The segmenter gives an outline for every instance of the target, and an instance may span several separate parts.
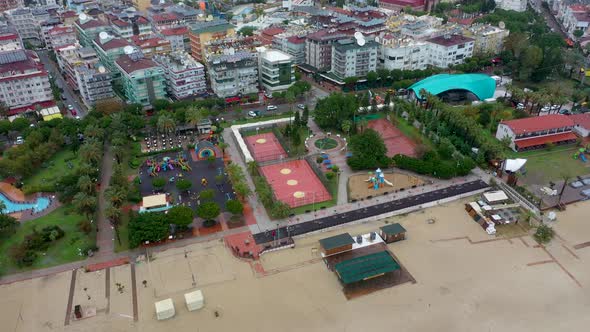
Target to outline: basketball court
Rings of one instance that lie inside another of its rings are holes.
[[[296,160],[287,162],[260,167],[260,171],[266,178],[273,190],[277,199],[287,204],[291,207],[295,207],[317,203],[329,200],[332,198],[330,194],[305,160]]]
[[[287,157],[287,154],[281,145],[274,133],[270,132],[271,133],[264,133],[251,136],[244,137],[247,145],[254,159],[258,162],[262,162],[274,160],[278,160]]]
[[[416,157],[416,143],[406,136],[397,128],[386,119],[380,119],[376,120],[372,120],[368,122],[368,127],[379,133],[383,139],[387,149],[387,156],[390,157],[400,154],[412,157]]]

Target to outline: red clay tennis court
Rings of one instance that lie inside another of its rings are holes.
[[[277,160],[288,157],[287,155],[274,133],[270,132],[271,133],[264,133],[245,137],[245,141],[251,153],[253,158],[258,162],[262,162],[266,161]]]
[[[378,132],[382,137],[387,148],[387,156],[392,157],[398,154],[414,157],[416,157],[416,144],[412,140],[407,137],[397,128],[386,119],[379,119],[377,120],[372,120],[368,122],[368,127]]]
[[[293,161],[260,167],[260,171],[266,178],[273,190],[277,199],[287,204],[291,207],[295,207],[317,203],[329,200],[332,198],[330,194],[305,160],[295,160]]]

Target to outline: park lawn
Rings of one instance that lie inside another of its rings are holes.
[[[519,177],[520,180],[529,185],[533,184],[546,185],[551,181],[560,181],[565,173],[571,177],[590,174],[590,162],[584,163],[581,160],[573,158],[573,154],[580,148],[572,145],[568,145],[554,148],[550,150],[545,149],[541,150],[523,152],[519,153],[512,152],[510,157],[517,158],[523,158],[528,160],[525,166],[526,174]]]
[[[85,219],[84,216],[74,213],[68,213],[72,208],[62,206],[45,216],[23,223],[14,235],[5,240],[0,243],[0,270],[4,273],[19,272],[53,266],[80,260],[86,258],[78,254],[78,248],[84,249],[95,245],[96,241],[96,234],[94,231],[89,234],[85,234],[78,230],[77,223]],[[25,236],[33,232],[33,226],[39,230],[49,225],[57,225],[62,228],[65,233],[64,237],[51,244],[45,255],[39,252],[35,263],[30,267],[20,268],[13,263],[8,254],[10,248],[15,245],[21,243]]]
[[[336,177],[331,180],[329,180],[327,188],[331,195],[332,195],[332,199],[327,201],[296,207],[291,210],[293,214],[302,214],[308,211],[313,211],[314,206],[316,210],[318,210],[323,207],[325,208],[329,208],[337,205],[338,199],[338,185]]]
[[[117,239],[114,241],[115,245],[115,252],[120,252],[129,250],[129,227],[128,229],[129,221],[129,212],[123,212],[120,223],[118,227],[119,239],[120,237],[120,244]]]
[[[58,152],[50,159],[46,162],[42,168],[33,175],[27,178],[23,181],[24,183],[23,191],[28,194],[42,191],[51,192],[55,191],[54,188],[56,181],[61,177],[75,170],[80,162],[75,152],[68,149],[65,149]],[[68,167],[68,162],[70,162],[72,167]]]

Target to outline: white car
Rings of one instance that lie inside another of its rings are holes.
[[[278,109],[278,107],[274,105],[268,105],[267,107],[267,111],[273,111]]]
[[[67,106],[67,107],[69,111],[73,110],[73,106],[71,104]]]
[[[299,104],[298,103],[297,108],[303,110],[305,109],[305,105],[303,104]]]
[[[253,117],[257,117],[258,115],[256,112],[252,111],[248,111],[248,116]]]
[[[516,107],[518,110],[523,110],[524,108],[524,104],[522,103],[518,103]]]
[[[548,106],[545,106],[541,108],[541,112],[548,112],[552,109]]]

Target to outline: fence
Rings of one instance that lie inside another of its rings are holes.
[[[508,185],[501,181],[497,181],[498,186],[503,190],[515,201],[519,203],[525,208],[535,214],[535,216],[539,217],[540,215],[540,209],[524,197],[514,189]]]

